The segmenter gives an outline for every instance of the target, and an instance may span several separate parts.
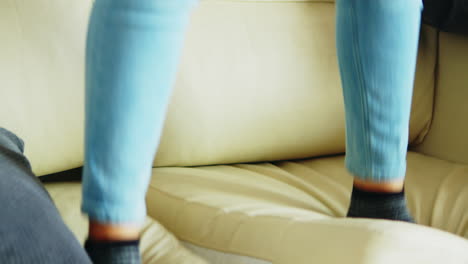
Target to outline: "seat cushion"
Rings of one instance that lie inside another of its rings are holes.
[[[155,168],[147,199],[149,214],[159,221],[181,239],[198,248],[241,256],[247,256],[277,264],[328,263],[468,263],[468,167],[409,152],[408,157],[407,197],[410,208],[419,225],[384,220],[352,219],[343,218],[347,210],[352,182],[344,167],[344,156],[338,156],[307,160],[266,163],[181,168]]]
[[[163,227],[148,216],[144,226],[140,247],[143,263],[148,264],[207,264],[207,262],[197,256],[187,249],[169,232]],[[88,228],[86,218],[80,213],[81,193],[81,183],[50,183],[45,185],[51,195],[65,222],[77,237],[82,244],[86,237]]]

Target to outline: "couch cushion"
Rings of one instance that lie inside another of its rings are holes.
[[[2,99],[0,105],[0,125],[14,132],[26,142],[26,152],[36,174],[41,175],[69,169],[81,166],[83,161],[83,148],[84,74],[84,48],[87,20],[92,0],[72,1],[59,1],[37,0],[33,1],[1,0],[0,5],[0,30],[1,34],[0,49],[0,95]]]
[[[143,263],[148,264],[166,264],[170,263],[179,264],[208,264],[207,262],[189,251],[169,232],[163,227],[151,218],[149,216],[144,225],[140,247]],[[51,195],[65,222],[77,237],[82,244],[86,237],[88,228],[86,219],[79,210],[81,201],[81,184],[77,183],[47,183],[46,188]]]
[[[180,72],[157,162],[157,166],[180,165],[195,165],[296,158],[342,152],[344,148],[344,118],[334,39],[334,4],[329,1],[242,1],[207,0],[201,2],[194,15]],[[87,20],[92,1],[57,1],[39,0],[31,1],[1,0],[0,5],[0,30],[2,36],[0,50],[0,125],[13,131],[26,142],[26,153],[32,162],[35,173],[41,175],[81,166],[83,162],[84,51]],[[411,125],[411,141],[424,134],[432,113],[433,72],[435,64],[435,38],[427,31],[423,34]]]
[[[163,138],[156,161],[156,166],[191,166],[294,159],[344,152],[344,113],[341,87],[335,48],[335,3],[319,1],[209,1],[202,1],[195,13],[189,32],[178,81],[169,111]],[[410,140],[418,143],[428,130],[432,112],[437,33],[432,29],[424,26],[421,43],[411,119]]]
[[[270,163],[247,164],[185,168],[158,168],[153,170],[154,175],[148,193],[148,209],[151,216],[158,220],[181,239],[199,247],[271,261],[276,264],[329,263],[371,264],[390,263],[461,263],[468,261],[468,179],[468,167],[409,152],[408,161],[407,194],[409,206],[415,218],[422,225],[415,225],[393,221],[342,218],[347,211],[352,180],[345,170],[342,156],[308,160]]]

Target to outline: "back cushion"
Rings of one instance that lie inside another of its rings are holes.
[[[304,158],[345,152],[344,108],[335,47],[335,11],[333,2],[315,1],[202,1],[194,16],[188,37],[183,62],[170,109],[163,138],[155,164],[161,166],[217,164]],[[436,32],[426,28],[422,35],[417,78],[411,122],[411,142],[418,142],[426,132],[432,113],[436,44]]]
[[[10,0],[0,0],[0,125],[14,132],[25,141],[26,155],[30,158],[34,171],[40,175],[59,171],[81,166],[83,162],[83,146],[84,60],[84,49],[87,20],[92,0],[64,1],[34,0],[30,1]]]
[[[344,114],[335,47],[334,3],[322,1],[249,1],[204,0],[195,12],[187,37],[187,43],[155,166],[187,166],[300,158],[344,152]],[[87,20],[92,1],[1,0],[0,5],[0,30],[2,37],[0,44],[0,125],[13,131],[26,141],[26,155],[31,159],[34,171],[41,175],[77,167],[83,165],[84,53]],[[411,141],[415,142],[423,137],[431,120],[435,61],[435,32],[424,29],[421,40],[421,47],[411,123]]]

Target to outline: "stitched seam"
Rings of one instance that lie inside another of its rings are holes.
[[[359,49],[360,45],[359,40],[359,31],[355,29],[357,29],[357,21],[356,23],[357,13],[354,5],[351,5],[350,11],[351,15],[350,21],[353,35],[353,53],[354,61],[357,73],[357,76],[359,84],[358,91],[360,94],[360,105],[364,120],[361,122],[362,132],[367,144],[370,140],[368,133],[369,130],[367,96],[363,89],[365,84],[364,80],[363,69],[361,59],[359,55]],[[369,168],[373,161],[369,151],[370,144],[364,145],[365,152],[365,162],[364,166]],[[373,175],[373,167],[369,170]],[[363,173],[368,175],[368,172]]]

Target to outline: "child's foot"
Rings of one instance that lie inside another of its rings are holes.
[[[85,248],[90,258],[94,264],[115,264],[119,263],[132,264],[141,264],[139,249],[139,240],[129,241],[122,241],[118,242],[114,241],[94,241],[88,239],[85,243]]]
[[[398,192],[378,192],[366,191],[353,187],[350,206],[346,217],[372,218],[394,220],[415,223],[407,207],[404,191]]]

